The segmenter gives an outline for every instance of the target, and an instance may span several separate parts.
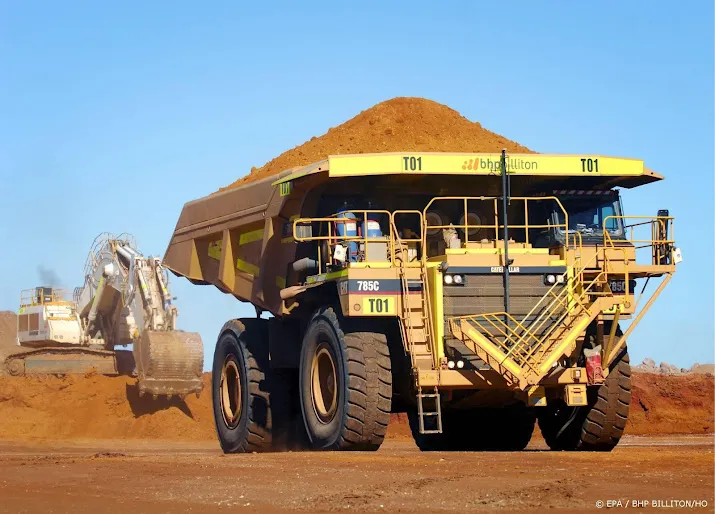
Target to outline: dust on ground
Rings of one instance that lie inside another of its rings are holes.
[[[249,174],[221,190],[233,188],[245,183],[274,175],[294,167],[307,165],[324,159],[332,155],[393,152],[397,151],[498,153],[505,148],[510,152],[525,153],[535,153],[524,146],[486,129],[478,122],[473,122],[447,106],[425,98],[398,97],[377,104],[338,126],[330,129],[324,134],[285,152],[258,168],[252,168]]]

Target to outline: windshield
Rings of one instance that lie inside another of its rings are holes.
[[[558,198],[568,213],[568,231],[578,232],[585,236],[591,235],[596,236],[603,234],[604,227],[612,236],[623,236],[622,219],[609,217],[621,215],[620,200],[616,194],[610,195],[588,196],[567,196]],[[558,223],[564,224],[564,214],[558,208],[557,213]]]

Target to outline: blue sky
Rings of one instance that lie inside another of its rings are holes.
[[[672,282],[629,341],[632,361],[648,356],[682,366],[713,361],[713,3],[692,1],[677,8],[667,2],[509,2],[430,2],[330,2],[272,3],[270,8],[253,3],[137,2],[0,2],[0,237],[4,251],[0,252],[0,309],[17,310],[20,290],[38,285],[38,265],[55,271],[66,288],[81,284],[83,264],[93,238],[102,231],[134,233],[144,254],[163,255],[183,204],[212,192],[282,152],[324,132],[374,104],[396,96],[421,96],[445,103],[472,120],[542,153],[587,153],[640,158],[667,178],[664,182],[624,193],[628,213],[651,215],[666,207],[676,216],[676,236],[686,258]],[[205,366],[209,368],[217,332],[227,319],[253,314],[251,308],[211,288],[174,277],[172,285],[180,311],[180,328],[201,332],[206,348]]]

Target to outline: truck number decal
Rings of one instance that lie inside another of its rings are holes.
[[[377,315],[395,315],[395,299],[388,297],[371,297],[363,299],[363,310],[366,314]]]
[[[422,171],[422,157],[403,157],[403,171]]]
[[[374,281],[364,280],[358,280],[358,291],[379,291],[379,281],[373,280]]]
[[[582,168],[582,172],[599,172],[598,159],[581,158]]]

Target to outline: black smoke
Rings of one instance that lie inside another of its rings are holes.
[[[46,268],[42,265],[38,265],[37,270],[41,284],[41,286],[55,287],[59,287],[61,283],[60,279],[56,272],[52,269]]]

